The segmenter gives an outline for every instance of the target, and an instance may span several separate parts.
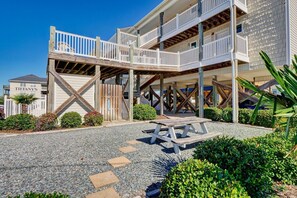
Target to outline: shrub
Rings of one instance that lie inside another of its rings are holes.
[[[290,184],[297,185],[297,164],[296,160],[290,157],[291,156],[286,157],[287,153],[290,151],[293,146],[292,142],[284,137],[283,133],[274,132],[274,133],[267,135],[264,137],[259,137],[245,140],[247,143],[252,144],[266,151],[269,161],[269,170],[272,175],[272,179],[277,182],[281,182],[286,184]]]
[[[26,193],[22,196],[19,195],[14,197],[8,196],[8,198],[22,198],[20,197],[27,198],[70,198],[70,196],[65,194],[55,192],[53,193],[41,193],[30,192]]]
[[[157,114],[155,109],[149,105],[147,104],[138,104],[134,106],[133,114],[133,118],[137,120],[151,120],[156,119]]]
[[[14,115],[10,116],[5,120],[3,129],[10,130],[33,130],[35,127],[36,122],[36,118],[34,116],[27,114],[17,114],[19,115]]]
[[[98,126],[102,125],[103,121],[103,115],[98,112],[94,111],[96,112],[91,112],[87,113],[84,117],[84,124],[87,126]]]
[[[73,128],[80,127],[82,123],[82,119],[79,113],[75,112],[70,112],[66,113],[62,116],[61,121],[61,127],[64,128]]]
[[[178,196],[181,197],[248,197],[248,195],[244,188],[240,184],[240,183],[234,180],[234,177],[229,174],[228,171],[222,169],[217,166],[206,161],[194,160],[195,159],[190,159],[173,168],[168,174],[162,184],[161,191],[161,197],[170,197],[174,198]]]
[[[249,109],[240,109],[239,112],[239,123],[245,124],[249,124],[250,123],[251,115],[252,117],[253,110]]]
[[[226,122],[232,122],[233,120],[233,115],[232,117],[233,111],[232,113],[232,108],[227,108],[223,109],[222,115],[222,119]]]
[[[4,109],[0,109],[0,120],[4,120],[5,118],[5,116]]]
[[[0,120],[0,130],[3,130],[4,126],[4,120]]]
[[[37,119],[36,126],[36,130],[41,131],[52,130],[56,128],[57,126],[58,118],[56,114],[52,113],[48,113],[44,114]]]
[[[264,150],[255,146],[233,138],[221,137],[223,138],[216,138],[212,141],[210,140],[198,145],[195,150],[194,155],[194,159],[207,160],[212,163],[217,164],[220,168],[228,170],[231,175],[232,173],[236,180],[240,181],[242,186],[245,188],[251,197],[264,197],[272,191],[272,182],[270,177],[268,164],[269,160]]]
[[[254,125],[261,126],[269,128],[272,128],[273,127],[272,123],[273,119],[273,112],[269,110],[259,110],[257,116],[256,120],[254,124]]]
[[[204,117],[212,120],[213,121],[220,121],[222,118],[222,110],[218,108],[214,108],[216,107],[212,108],[205,108],[204,111]]]

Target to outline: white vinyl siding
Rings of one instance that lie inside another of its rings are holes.
[[[72,94],[59,82],[55,82],[55,109],[56,109],[66,101]],[[62,78],[68,83],[76,90],[78,90],[92,78],[88,76],[74,75],[61,75]],[[83,104],[76,99],[72,102],[70,106],[69,106],[65,109],[64,110],[61,116],[67,112],[73,112],[71,111],[77,112],[82,116],[83,116],[87,113],[87,109],[85,109]],[[88,88],[82,95],[83,98],[90,103],[90,105],[94,106],[94,85]]]

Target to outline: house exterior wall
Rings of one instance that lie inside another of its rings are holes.
[[[290,0],[290,20],[289,18],[290,26],[290,31],[291,49],[291,55],[293,58],[293,55],[297,55],[297,1],[295,0]]]
[[[14,82],[10,82],[10,96],[14,96],[20,94],[34,94],[35,97],[40,98],[41,98],[41,94],[42,88],[41,84],[37,83],[26,83]]]
[[[237,35],[248,36],[249,44],[249,49],[250,69],[260,69],[265,67],[262,60],[259,55],[259,51],[265,51],[272,59],[277,66],[280,66],[286,63],[286,25],[285,0],[248,0],[248,14],[237,19],[237,24],[243,24],[243,31]],[[297,11],[296,7],[297,1],[291,0],[291,16],[290,20],[291,26],[291,35],[292,53],[297,53],[297,37],[293,30],[297,30]],[[189,44],[194,41],[198,41],[198,36],[194,37],[179,43],[165,50],[174,52],[187,50],[190,48]],[[204,37],[210,36],[213,32],[217,32],[223,29],[230,28],[230,23],[227,23],[214,28],[206,32],[205,33]]]
[[[266,52],[272,59],[274,63],[278,66],[280,66],[286,63],[286,25],[285,0],[248,0],[248,14],[243,16],[242,18],[244,30],[243,32],[243,36],[248,36],[249,42],[249,47],[250,69],[259,69],[265,67],[262,60],[259,55],[259,52],[262,50]]]
[[[55,97],[54,108],[56,109],[66,101],[72,94],[66,89],[64,87],[60,82],[55,82]],[[74,75],[65,75],[63,74],[60,76],[76,90],[78,90],[92,78],[88,76]],[[73,112],[71,111],[78,112],[81,116],[86,115],[87,111],[80,102],[76,99],[74,101],[60,116],[68,112]],[[82,97],[94,107],[94,100],[95,90],[94,85],[90,87],[82,94]]]

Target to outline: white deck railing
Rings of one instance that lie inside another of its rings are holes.
[[[237,35],[237,52],[248,56],[248,39],[247,37],[243,37],[239,35]]]
[[[157,50],[153,50],[138,48],[134,48],[134,54],[133,58],[134,62],[133,63],[137,64],[154,65],[158,65],[158,52]]]
[[[96,48],[96,39],[91,38],[74,34],[62,32],[63,31],[56,31],[55,38],[56,38],[55,43],[55,48],[56,52],[66,53],[76,55],[81,55],[85,56],[94,57],[96,56],[95,52]]]
[[[156,39],[160,36],[160,28],[156,28],[151,31],[145,34],[140,37],[140,46],[142,46],[146,45],[146,44],[151,42]]]
[[[199,48],[196,48],[186,51],[180,53],[180,64],[182,65],[186,65],[194,63],[199,62]]]
[[[231,36],[228,36],[223,38],[207,43],[208,44],[203,45],[203,59],[205,60],[219,56],[221,56],[227,54],[231,49]]]
[[[136,43],[138,38],[137,37],[136,35],[129,34],[124,32],[120,32],[120,44],[127,45],[129,45],[133,43]]]
[[[245,0],[237,0],[237,3],[240,4],[242,5],[240,6],[246,7],[247,5],[247,1]]]
[[[177,67],[198,62],[198,56],[199,52],[198,48],[192,49],[179,53],[162,51],[158,50],[153,50],[141,48],[136,48],[131,46],[111,42],[98,39],[98,40],[64,32],[56,31],[56,35],[55,42],[55,52],[94,58],[98,58],[105,60],[136,64],[156,66],[168,66]],[[228,36],[203,45],[203,60],[206,60],[214,58],[230,53],[231,47],[231,35]],[[238,46],[237,51],[242,55],[248,56],[248,38],[237,35],[237,42]],[[97,54],[96,49],[97,49],[96,44],[100,41],[98,48],[101,54]],[[64,46],[68,46],[72,49],[70,50]]]
[[[205,14],[216,9],[216,8],[220,6],[226,2],[230,0],[202,0],[202,14]]]

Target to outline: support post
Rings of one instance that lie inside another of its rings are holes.
[[[164,17],[164,12],[161,12],[160,15],[160,35],[158,39],[160,44],[160,50],[163,51],[164,49],[164,42],[161,42],[161,38],[163,37],[163,31]]]
[[[50,29],[50,35],[49,48],[49,52],[54,52],[55,50],[55,36],[56,28],[55,26],[51,26]]]
[[[204,71],[202,67],[200,67],[199,70],[199,117],[203,118],[204,116]],[[201,21],[198,25],[199,39],[199,61],[201,62],[203,59],[203,51],[204,35],[204,31],[202,22]],[[202,0],[198,0],[198,17],[201,17],[202,13]]]
[[[140,31],[141,30],[137,30],[137,47],[139,48],[141,45],[141,40],[140,37],[141,39]]]
[[[131,69],[129,71],[129,121],[133,121],[133,105],[134,89],[134,71],[135,70]]]
[[[218,94],[217,87],[213,85],[213,107],[217,107],[218,105]],[[217,81],[217,76],[213,76],[213,80],[216,81]]]
[[[101,85],[100,77],[99,77],[97,81],[96,79],[95,86],[95,107],[96,111],[101,113],[101,93],[100,89]],[[101,75],[100,65],[96,65],[95,68],[95,75],[99,74],[100,75]]]
[[[164,80],[163,74],[160,74],[160,115],[164,115],[164,96],[163,92]]]
[[[195,107],[197,111],[199,107],[199,83],[197,80],[197,83],[195,84],[195,88],[196,86],[198,90],[195,94]]]
[[[150,99],[151,105],[153,108],[154,102],[153,100],[154,98],[152,91],[152,86],[149,87]]]
[[[55,71],[55,60],[51,59],[49,61],[48,70],[47,75],[48,73],[48,85],[47,104],[47,111],[48,113],[52,113],[55,111],[54,107],[55,109],[54,103],[55,105],[55,78],[52,74],[52,73],[50,72]]]
[[[141,103],[140,98],[141,93],[139,92],[141,92],[140,89],[140,74],[137,74],[136,84],[137,94],[137,104],[140,104]]]
[[[235,4],[234,5],[234,0],[232,0],[231,3],[230,14],[231,12],[231,28],[232,48],[231,54],[232,70],[232,98],[233,118],[233,123],[238,123],[239,102],[238,95],[238,83],[236,79],[238,76],[238,60],[236,59],[237,45],[237,38],[236,40],[237,34],[236,30],[237,18],[236,19],[237,8]]]
[[[177,86],[177,82],[174,82],[173,87],[173,109],[174,113],[176,113],[177,107],[177,90],[176,92]]]

